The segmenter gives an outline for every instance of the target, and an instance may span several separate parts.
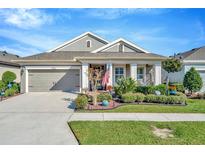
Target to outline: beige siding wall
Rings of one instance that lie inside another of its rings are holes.
[[[2,78],[2,74],[7,71],[10,71],[16,74],[16,78],[17,77],[15,81],[19,83],[20,81],[20,68],[11,66],[4,65],[0,65],[0,81]]]
[[[117,44],[113,45],[113,46],[102,51],[100,52],[119,52],[119,44]]]
[[[78,40],[77,41],[63,47],[57,50],[58,51],[92,51],[101,47],[105,45],[105,44],[101,42],[90,36],[87,36],[83,38]],[[91,42],[91,47],[88,48],[87,45],[87,41],[90,40]]]

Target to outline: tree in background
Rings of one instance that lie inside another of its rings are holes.
[[[182,64],[180,60],[175,58],[170,58],[172,59],[168,59],[162,62],[162,66],[164,70],[168,72],[168,74],[166,78],[166,82],[167,92],[168,95],[168,91],[169,77],[169,73],[179,72],[181,70],[182,66]]]
[[[193,66],[188,72],[187,71],[184,77],[183,84],[185,88],[189,90],[189,92],[193,93],[194,92],[200,91],[201,87],[202,89],[203,83],[203,82],[201,77],[199,73],[198,74],[198,70],[197,72]]]
[[[16,74],[10,71],[7,71],[3,73],[2,77],[2,81],[7,84],[13,82],[16,78]]]

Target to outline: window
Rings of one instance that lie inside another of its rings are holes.
[[[124,77],[124,68],[122,67],[116,67],[115,70],[115,81],[116,81],[120,78]]]
[[[138,69],[137,67],[137,80],[143,80],[144,76],[144,68],[143,67],[139,67]]]
[[[89,40],[85,43],[87,43],[87,47],[90,48],[91,46],[91,41]]]

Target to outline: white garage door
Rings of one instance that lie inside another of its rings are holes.
[[[55,90],[62,91],[72,91],[74,92],[79,91],[80,85],[80,79],[79,70],[77,69],[71,69],[69,70],[31,70],[29,71],[28,86],[29,92],[43,92]]]
[[[201,77],[203,81],[203,86],[201,90],[203,92],[205,92],[205,71],[199,71]]]

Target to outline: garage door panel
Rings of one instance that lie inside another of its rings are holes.
[[[79,71],[80,70],[31,70],[33,71],[29,71],[29,91],[32,92],[48,91],[52,90],[69,91],[79,91],[80,80]]]

